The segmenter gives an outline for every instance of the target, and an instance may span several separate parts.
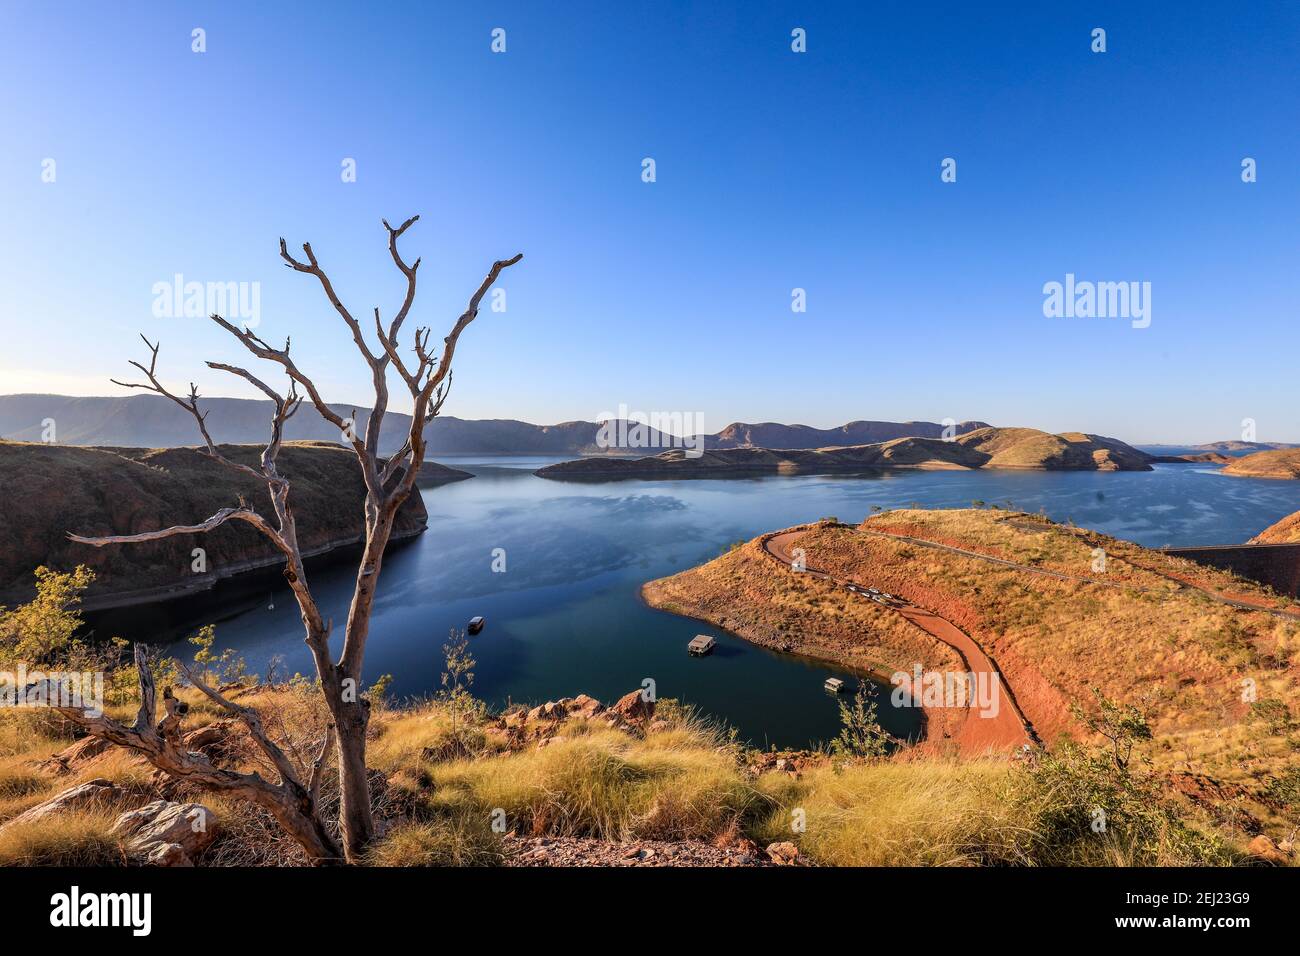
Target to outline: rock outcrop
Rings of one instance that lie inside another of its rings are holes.
[[[120,815],[109,832],[123,840],[124,850],[130,858],[145,865],[193,867],[194,861],[213,841],[217,834],[217,819],[210,809],[200,804],[156,800],[139,809]]]
[[[549,702],[529,708],[517,708],[500,716],[485,729],[488,735],[512,749],[518,749],[524,746],[546,746],[556,735],[564,723],[574,720],[596,721],[602,725],[630,732],[662,729],[668,725],[655,719],[655,702],[642,700],[642,691],[637,690],[625,695],[615,704],[608,708],[599,701],[585,694]],[[426,754],[430,758],[438,755]]]

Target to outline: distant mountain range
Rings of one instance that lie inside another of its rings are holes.
[[[1234,456],[1239,456],[1261,451],[1300,448],[1298,444],[1279,442],[1251,442],[1240,440],[1224,440],[1194,445],[1178,445],[1166,443],[1146,444],[1137,446],[1156,455],[1187,455],[1189,449],[1193,452],[1203,452]]]
[[[1257,442],[1238,440],[1226,440],[1194,446],[1201,450],[1223,452],[1249,452],[1298,448],[1300,446],[1292,443],[1272,442]]]
[[[16,441],[43,441],[47,421],[53,423],[55,443],[68,445],[152,448],[188,446],[199,442],[194,421],[186,411],[156,394],[115,397],[74,397],[53,395],[21,394],[0,396],[0,437]],[[650,428],[607,429],[611,435],[633,435],[634,444],[605,448],[599,440],[604,423],[580,421],[540,426],[516,420],[468,420],[447,416],[437,418],[425,428],[430,454],[529,454],[588,455],[615,452],[654,452],[681,446],[681,439]],[[774,423],[734,423],[704,439],[705,449],[769,448],[804,449],[876,443],[905,437],[942,438],[945,425],[932,422],[855,421],[831,430]],[[265,442],[273,406],[266,400],[215,398],[201,400],[215,442],[237,444]],[[339,441],[338,432],[307,403],[286,425],[287,439]],[[394,451],[410,426],[410,416],[390,412],[386,417],[381,452]],[[958,436],[988,426],[982,422],[964,422],[953,427]],[[356,408],[357,431],[363,433],[370,409]],[[331,407],[343,417],[353,416],[354,407],[335,403]]]

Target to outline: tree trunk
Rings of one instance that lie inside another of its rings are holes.
[[[362,694],[361,685],[364,650],[368,637],[375,593],[396,510],[377,508],[358,571],[353,599],[349,612],[339,671],[341,679],[350,679],[354,701],[343,697],[336,715],[339,747],[340,823],[346,857],[349,863],[359,862],[375,834],[366,763],[366,736],[370,713],[370,701]]]
[[[347,725],[340,723],[339,729],[340,828],[342,833],[345,858],[350,863],[359,863],[374,836],[374,827],[366,762],[366,730],[369,714],[369,703],[362,698],[359,706],[347,705],[353,717],[361,716],[359,720],[352,721]]]

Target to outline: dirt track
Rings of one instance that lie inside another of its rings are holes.
[[[1031,742],[1032,733],[995,664],[974,639],[950,622],[923,608],[903,603],[893,609],[910,622],[952,648],[962,658],[967,670],[981,680],[995,682],[998,705],[994,714],[984,715],[968,710],[965,719],[953,737],[964,755],[970,756],[992,751],[1005,751]],[[792,550],[805,531],[795,530],[777,534],[763,540],[763,550],[775,560],[787,566],[792,565],[795,557]],[[853,584],[859,587],[868,587],[862,582],[837,578],[808,564],[805,556],[805,573],[843,587]],[[861,595],[855,595],[864,600],[870,599]]]
[[[1118,589],[1151,593],[1154,589],[1146,587],[1137,587],[1129,583],[1108,581],[1035,567],[954,546],[905,535],[859,528],[857,533],[882,537],[909,544],[943,551],[1015,569],[1021,571],[1062,580]],[[1202,588],[1183,579],[1133,562],[1133,566],[1164,578],[1174,584],[1181,590],[1195,591],[1216,602],[1236,608],[1266,613],[1279,618],[1293,620],[1300,620],[1300,614],[1236,598],[1227,594]]]

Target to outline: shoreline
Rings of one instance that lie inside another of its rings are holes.
[[[642,603],[654,610],[684,619],[701,622],[764,650],[786,657],[811,661],[823,666],[829,664],[861,680],[866,679],[877,683],[883,689],[893,689],[893,672],[851,664],[828,648],[817,644],[772,641],[736,626],[741,623],[730,619],[713,619],[683,608],[674,601],[655,602],[650,596],[656,584],[667,579],[662,578],[642,583],[636,591]],[[953,740],[967,718],[964,709],[961,719],[953,722],[951,708],[920,705],[914,708],[920,712],[920,736],[907,742],[914,748],[925,748],[928,753],[947,740]],[[752,541],[762,550],[770,539],[786,532],[809,529],[813,524],[802,524],[761,534]]]
[[[222,571],[194,577],[193,581],[82,598],[80,606],[84,612],[95,613],[168,602],[209,592],[222,582],[269,569],[284,563],[285,559],[280,553],[261,559],[240,561],[223,567]],[[357,535],[342,539],[333,539],[313,548],[301,550],[303,560],[325,556],[362,544],[365,536]],[[401,532],[394,531],[390,538],[390,544],[407,541],[425,532],[427,524]]]

